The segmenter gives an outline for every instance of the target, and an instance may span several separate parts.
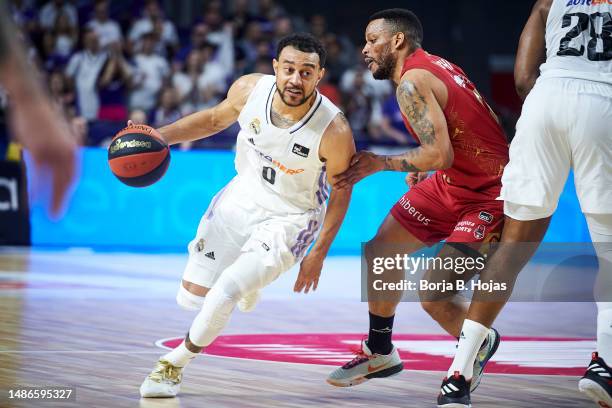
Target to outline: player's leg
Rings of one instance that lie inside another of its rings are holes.
[[[427,290],[423,289],[419,291],[420,302],[423,309],[448,333],[454,337],[459,338],[463,322],[467,314],[469,303],[465,298],[458,296],[457,283],[460,281],[467,282],[478,272],[475,270],[465,270],[461,269],[459,273],[453,269],[447,269],[442,266],[430,269],[423,275],[422,279],[430,283],[451,283],[456,290],[449,291]],[[436,257],[442,261],[453,259],[464,259],[469,258],[473,259],[479,256],[478,252],[466,246],[455,243],[444,245]]]
[[[373,283],[378,280],[384,284],[403,281],[405,270],[397,265],[387,267],[381,272],[375,272],[379,260],[396,259],[397,255],[411,254],[429,243],[437,242],[449,235],[456,220],[438,198],[439,179],[433,176],[414,187],[398,201],[382,224],[374,238],[365,245],[364,252],[367,270],[369,318],[370,324],[367,341],[362,343],[362,352],[349,362],[331,373],[327,381],[332,385],[345,387],[359,384],[373,378],[380,378],[398,373],[403,367],[397,350],[391,343],[395,310],[403,295],[402,290],[377,290]]]
[[[612,406],[612,368],[610,364],[612,360],[612,214],[585,214],[594,248],[598,258],[599,270],[594,292],[598,310],[597,321],[597,352],[593,353],[592,358],[586,371],[579,383],[579,390],[588,396],[600,406]]]
[[[460,338],[447,378],[443,381],[438,399],[438,407],[468,407],[470,403],[470,391],[476,357],[483,342],[490,333],[491,326],[511,294],[517,275],[536,250],[545,233],[568,175],[571,162],[571,151],[566,139],[571,117],[559,113],[569,111],[566,104],[568,96],[554,81],[537,84],[528,96],[523,107],[521,117],[517,123],[515,137],[510,147],[510,161],[504,170],[501,197],[504,201],[505,223],[500,245],[490,257],[480,276],[481,281],[506,283],[507,291],[491,293],[476,289],[462,328],[464,336]]]
[[[235,233],[223,215],[230,209],[236,211],[233,205],[223,205],[221,198],[222,190],[212,201],[208,209],[201,219],[195,238],[188,245],[189,256],[176,297],[177,304],[183,309],[196,312],[201,310],[208,294],[223,270],[233,263],[240,253],[241,244],[247,237]],[[199,354],[200,350],[187,336],[174,350],[160,357],[154,370],[147,376],[140,389],[141,397],[168,397],[175,396],[179,391],[182,378],[182,369]],[[240,218],[238,214],[233,216]]]
[[[412,253],[423,247],[423,243],[398,222],[392,215],[388,215],[379,229],[375,237],[365,245],[364,252],[366,264],[368,269],[367,273],[369,318],[369,330],[367,340],[362,342],[361,349],[355,358],[332,372],[327,379],[328,384],[340,387],[347,387],[360,384],[370,379],[387,377],[398,373],[404,368],[398,352],[392,343],[392,335],[395,311],[401,299],[403,292],[386,290],[375,293],[373,289],[373,280],[379,279],[386,283],[399,282],[404,278],[404,271],[397,268],[388,268],[380,276],[373,273],[375,259],[395,258],[398,253],[398,248],[404,248],[401,254]]]
[[[612,211],[612,132],[609,127],[612,122],[612,87],[606,84],[576,80],[572,86],[578,88],[575,93],[576,105],[580,107],[582,113],[574,118],[573,127],[569,135],[569,141],[573,156],[574,180],[582,211],[585,213],[591,237],[599,262],[599,271],[594,292],[598,310],[597,323],[597,355],[594,355],[583,378],[578,387],[601,406],[612,406],[612,386],[610,382],[612,374],[610,367],[612,359]]]

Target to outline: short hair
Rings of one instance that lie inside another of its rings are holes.
[[[420,48],[423,40],[423,28],[421,23],[417,16],[410,10],[398,8],[393,8],[380,11],[371,15],[368,22],[379,19],[384,19],[391,27],[394,32],[402,32],[413,44],[414,48]]]
[[[300,51],[310,53],[317,53],[319,57],[319,61],[320,67],[324,67],[325,65],[327,53],[322,43],[316,38],[310,34],[306,33],[294,33],[282,38],[278,44],[276,57],[278,59],[283,49],[288,46],[291,46]]]

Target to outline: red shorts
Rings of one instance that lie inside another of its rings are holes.
[[[413,235],[421,241],[429,245],[445,240],[449,242],[468,243],[499,241],[502,232],[504,215],[503,210],[503,201],[495,199],[499,191],[494,189],[484,193],[448,184],[444,179],[441,172],[436,173],[418,184],[405,193],[391,209],[392,216]]]

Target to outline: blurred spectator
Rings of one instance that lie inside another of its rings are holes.
[[[75,99],[74,93],[70,88],[67,80],[62,71],[57,70],[51,73],[48,78],[49,87],[51,100],[66,118],[71,118],[76,115],[74,103]]]
[[[379,136],[381,141],[392,142],[401,145],[406,145],[412,147],[418,146],[418,144],[414,138],[410,135],[406,129],[400,109],[395,95],[390,95],[384,102],[382,108],[382,114],[380,120],[380,135],[373,131],[373,136]]]
[[[169,124],[181,118],[182,115],[180,111],[178,98],[176,90],[172,87],[165,87],[160,93],[158,108],[154,111],[152,123],[154,127],[161,127]]]
[[[274,73],[271,58],[269,57],[259,57],[256,62],[254,66],[253,72],[255,73],[259,73],[267,75],[274,75]],[[327,96],[327,94],[322,91],[321,92]]]
[[[132,111],[131,111],[129,115],[129,120],[130,120],[135,124],[146,124],[147,122],[147,117],[146,113],[142,110],[137,109]]]
[[[94,18],[87,23],[86,27],[91,28],[97,33],[99,39],[100,47],[105,48],[114,43],[120,44],[122,40],[121,30],[119,24],[115,21],[109,18],[109,14],[108,7],[109,5],[107,0],[97,0],[94,9]]]
[[[353,84],[357,76],[363,76],[363,80],[378,104],[381,104],[392,91],[394,90],[389,80],[376,80],[367,68],[360,51],[357,51],[358,60],[343,73],[340,80],[340,90],[345,94],[350,93],[353,88]]]
[[[207,37],[209,33],[209,29],[207,25],[203,23],[196,23],[192,28],[190,39],[190,43],[182,47],[178,52],[175,59],[181,62],[185,62],[188,56],[194,49],[197,50],[203,47],[207,41]]]
[[[318,86],[319,91],[325,96],[333,103],[341,109],[342,109],[342,96],[337,86],[332,83],[330,83],[328,77],[327,72],[323,77]]]
[[[73,135],[75,139],[77,146],[82,146],[86,145],[86,143],[88,136],[88,123],[86,119],[82,117],[74,117],[70,122],[71,127]]]
[[[248,67],[253,65],[258,56],[258,44],[261,41],[265,41],[260,22],[253,21],[247,25],[247,26],[244,38],[239,42],[238,46],[244,59],[243,66]]]
[[[78,30],[76,26],[72,25],[67,14],[62,12],[63,13],[58,14],[52,29],[46,31],[43,40],[46,55],[58,57],[63,60],[67,60],[72,54],[78,39]]]
[[[37,14],[32,1],[22,0],[11,0],[9,7],[11,15],[16,26],[22,28],[26,32],[31,34],[38,30]]]
[[[372,90],[364,80],[364,75],[355,75],[351,90],[345,94],[345,113],[349,121],[356,138],[363,138],[368,130],[374,106],[374,98]]]
[[[51,0],[45,4],[41,10],[39,16],[39,20],[40,24],[43,29],[52,29],[59,14],[66,14],[70,24],[74,27],[78,27],[78,18],[77,9],[69,2],[65,0]]]
[[[100,108],[98,118],[102,120],[117,121],[125,121],[127,118],[127,97],[128,89],[131,84],[132,70],[122,54],[119,43],[110,43],[109,57],[107,60],[100,78],[98,84],[100,99]]]
[[[291,19],[287,16],[282,16],[274,19],[274,34],[273,45],[275,48],[279,41],[284,37],[294,32],[293,24]]]
[[[79,113],[88,120],[93,120],[97,118],[100,102],[97,88],[98,80],[108,57],[107,53],[101,50],[99,46],[97,34],[92,29],[85,29],[82,35],[82,40],[84,49],[74,54],[70,60],[66,69],[66,73],[67,77],[74,80],[77,98],[77,105]]]
[[[255,16],[251,12],[249,5],[249,0],[235,0],[233,3],[231,12],[229,18],[233,25],[233,34],[235,38],[240,38],[244,36],[245,31],[246,27],[251,21],[255,20]]]
[[[342,52],[338,38],[333,34],[326,34],[324,37],[324,42],[327,51],[326,70],[326,75],[330,83],[338,84],[342,75],[352,64]]]
[[[173,47],[178,46],[178,38],[175,26],[172,22],[164,18],[161,8],[156,0],[146,0],[143,13],[143,17],[134,23],[128,35],[128,38],[131,44],[130,48],[137,51],[141,51],[141,46],[140,41],[144,35],[154,32],[156,28],[155,25],[157,22],[161,43]]]
[[[265,27],[266,31],[272,31],[271,22],[279,17],[287,14],[284,8],[276,3],[275,0],[258,0],[258,6],[259,16],[263,17],[264,21],[270,26]]]
[[[129,105],[130,109],[141,109],[149,113],[155,106],[158,93],[162,87],[164,82],[170,73],[169,65],[165,59],[159,55],[153,53],[155,42],[155,37],[153,33],[145,34],[142,38],[142,51],[134,57],[134,86],[130,98]]]
[[[172,85],[177,91],[181,111],[183,115],[193,112],[199,104],[199,100],[200,94],[198,88],[198,80],[203,70],[202,58],[201,51],[193,49],[187,58],[187,60],[182,69],[175,72],[172,77]]]
[[[203,71],[198,79],[198,88],[202,91],[208,90],[214,95],[224,93],[227,89],[227,72],[221,63],[212,60],[214,52],[214,46],[208,42],[202,49],[201,54],[203,67]]]

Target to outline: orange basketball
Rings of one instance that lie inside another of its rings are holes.
[[[120,131],[113,139],[108,149],[108,160],[112,173],[124,184],[134,187],[145,187],[157,182],[165,173],[169,165],[170,159],[170,149],[157,130],[149,126],[143,125],[131,125]]]

